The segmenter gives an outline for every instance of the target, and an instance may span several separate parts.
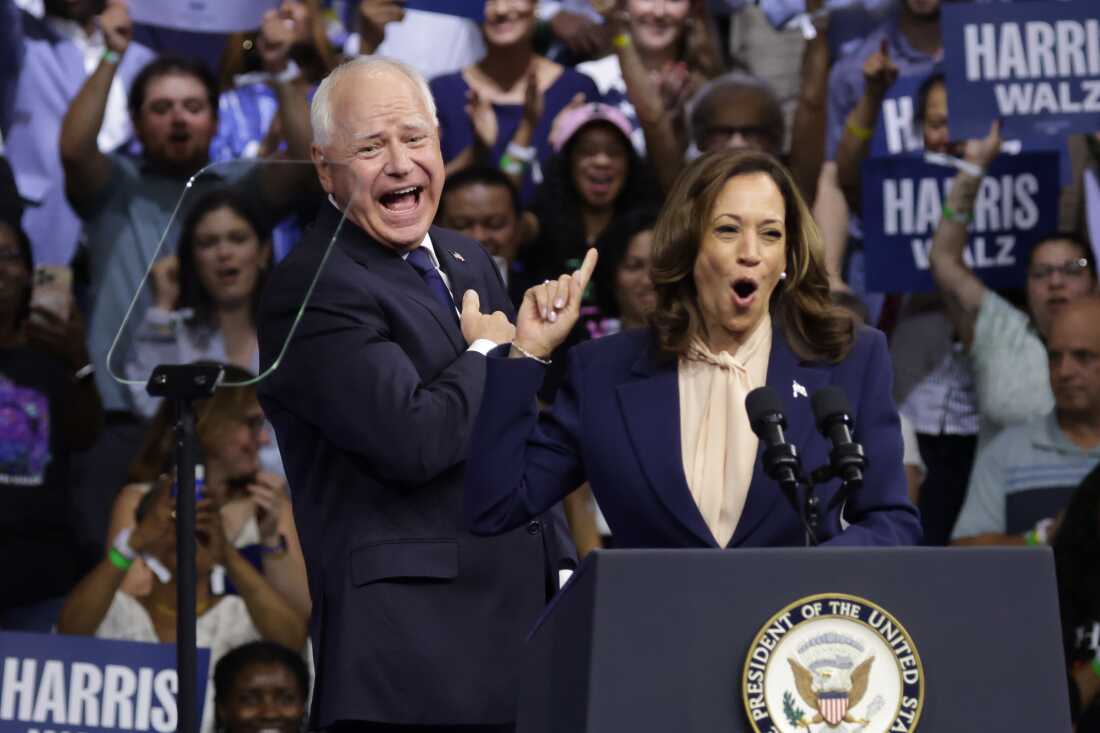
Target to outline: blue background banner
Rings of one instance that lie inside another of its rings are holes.
[[[0,733],[28,733],[31,729],[93,733],[122,730],[173,733],[177,726],[176,696],[177,685],[175,645],[106,640],[73,636],[0,632]],[[205,695],[210,655],[208,649],[200,648],[198,652],[198,720]]]
[[[868,289],[877,292],[929,291],[935,288],[928,262],[928,253],[949,187],[956,174],[955,168],[929,164],[917,155],[867,159],[862,168],[862,213]],[[1057,229],[1060,191],[1059,155],[1055,152],[1034,152],[998,158],[987,173],[979,189],[966,255],[972,270],[992,288],[1019,288],[1025,285],[1027,252],[1037,237]]]
[[[994,118],[1004,119],[1004,138],[1028,138],[1100,131],[1100,5],[1094,0],[1051,1],[1043,2],[1001,3],[943,3],[941,20],[945,58],[952,61],[945,66],[952,137],[957,140],[985,137]]]
[[[480,0],[406,0],[406,8],[432,12],[468,18],[480,23],[484,17],[485,3]]]

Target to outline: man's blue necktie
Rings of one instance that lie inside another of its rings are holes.
[[[409,253],[406,260],[421,277],[433,295],[449,313],[457,318],[455,303],[441,275],[434,265],[426,248],[419,245]]]

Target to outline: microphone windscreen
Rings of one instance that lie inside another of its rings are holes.
[[[756,426],[759,419],[769,414],[782,413],[782,404],[778,395],[774,389],[765,385],[751,391],[746,397],[745,404],[746,412],[754,431],[758,430]]]
[[[850,406],[845,392],[838,387],[830,385],[815,392],[811,399],[811,407],[819,427],[829,418],[841,414],[850,415]]]

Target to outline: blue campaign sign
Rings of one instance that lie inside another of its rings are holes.
[[[908,292],[933,290],[934,284],[929,267],[929,251],[955,171],[952,167],[929,164],[917,155],[867,159],[862,168],[862,213],[868,289],[877,292]],[[1019,288],[1025,283],[1027,250],[1037,237],[1056,230],[1060,189],[1059,157],[1056,152],[1033,152],[997,158],[985,176],[978,191],[965,257],[968,265],[989,286],[995,288]]]
[[[946,72],[952,136],[957,139],[984,138],[994,117],[1003,119],[1005,138],[1028,138],[1100,131],[1100,20],[1096,0],[1074,0],[1066,2],[978,3],[945,3],[941,10]]]
[[[915,123],[918,92],[926,77],[915,75],[901,76],[892,84],[883,100],[870,144],[870,153],[872,157],[894,155],[921,150],[923,146],[923,139],[920,131]]]
[[[169,733],[177,729],[176,695],[178,690],[175,645],[105,640],[88,637],[0,632],[0,733],[43,733],[47,731],[93,733],[124,730]],[[209,649],[199,648],[197,701],[204,701],[209,662]]]
[[[407,0],[405,4],[406,8],[462,17],[471,19],[479,23],[483,22],[484,16],[485,3],[480,0]]]

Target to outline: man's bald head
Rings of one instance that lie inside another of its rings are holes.
[[[1059,416],[1079,417],[1100,416],[1100,296],[1088,295],[1076,299],[1062,307],[1051,325],[1047,345],[1051,386]]]

